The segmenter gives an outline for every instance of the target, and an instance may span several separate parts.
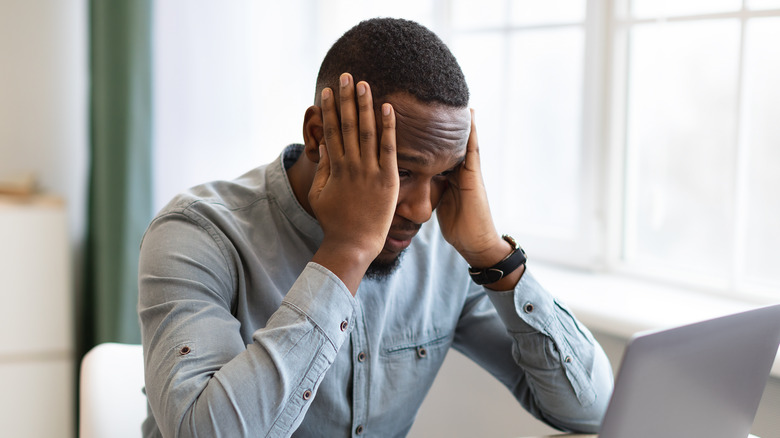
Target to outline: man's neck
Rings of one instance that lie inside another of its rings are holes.
[[[294,196],[299,203],[310,215],[315,216],[308,200],[308,196],[313,180],[316,169],[316,163],[313,163],[307,158],[305,153],[301,153],[296,162],[288,169],[286,169],[287,174]]]

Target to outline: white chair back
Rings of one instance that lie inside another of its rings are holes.
[[[141,425],[147,415],[146,396],[142,391],[144,386],[144,373],[142,345],[105,343],[96,346],[87,353],[82,361],[80,373],[80,395],[79,438],[141,438]]]

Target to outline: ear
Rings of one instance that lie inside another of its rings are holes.
[[[323,139],[323,125],[321,108],[315,105],[312,105],[306,111],[303,125],[304,153],[309,160],[314,163],[319,163],[319,147],[320,143]]]

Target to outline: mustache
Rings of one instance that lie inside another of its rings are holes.
[[[422,224],[418,224],[408,220],[404,219],[401,222],[392,224],[391,226],[391,230],[396,231],[417,232],[421,228]]]

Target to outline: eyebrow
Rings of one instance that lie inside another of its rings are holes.
[[[423,156],[413,155],[409,155],[401,153],[397,153],[397,161],[409,162],[423,166],[428,166],[432,161]]]

